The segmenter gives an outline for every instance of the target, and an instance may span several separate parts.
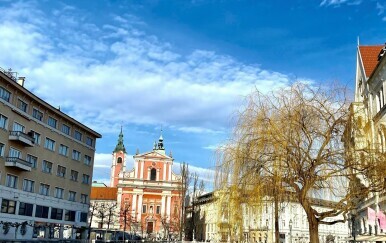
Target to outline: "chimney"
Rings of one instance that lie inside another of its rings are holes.
[[[23,87],[24,87],[25,77],[18,77],[17,82],[17,83]]]

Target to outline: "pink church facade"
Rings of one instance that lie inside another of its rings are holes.
[[[172,170],[174,160],[171,155],[166,155],[163,143],[162,134],[157,143],[155,143],[152,151],[141,153],[137,152],[134,156],[134,167],[129,170],[126,169],[127,156],[125,148],[123,144],[123,135],[121,131],[119,136],[118,143],[113,153],[110,186],[118,188],[117,193],[117,204],[120,211],[119,219],[119,227],[125,231],[135,233],[144,237],[159,238],[177,238],[180,232],[181,192],[181,176],[175,174]]]

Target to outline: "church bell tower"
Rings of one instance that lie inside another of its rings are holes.
[[[111,187],[116,187],[118,183],[119,177],[121,173],[121,172],[125,171],[126,163],[126,152],[125,147],[123,143],[123,136],[122,127],[119,135],[117,144],[113,152],[112,157],[111,175],[110,184]]]

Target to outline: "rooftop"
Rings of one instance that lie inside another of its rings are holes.
[[[375,69],[378,63],[378,56],[381,50],[385,45],[374,45],[372,46],[359,46],[359,50],[365,71],[365,73],[366,77],[370,77],[373,72]]]
[[[116,200],[117,198],[117,188],[113,187],[92,187],[91,190],[91,194],[90,199],[93,200]]]

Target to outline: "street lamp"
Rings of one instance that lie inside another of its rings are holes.
[[[266,232],[267,230],[265,237],[265,243],[267,243],[268,233],[268,224],[269,220],[267,218],[266,220]]]
[[[290,243],[292,243],[292,219],[290,219],[289,223],[290,237]]]
[[[351,225],[352,223],[351,231],[353,239],[353,243],[356,243],[356,228],[355,221],[356,211],[354,208],[351,212]]]

